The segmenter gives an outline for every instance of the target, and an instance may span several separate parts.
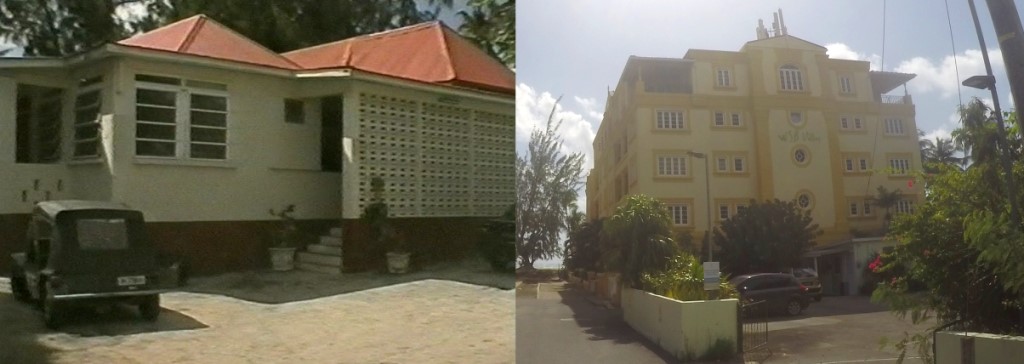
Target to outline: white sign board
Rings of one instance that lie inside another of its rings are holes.
[[[719,262],[703,262],[704,278],[704,290],[719,290],[720,279]]]

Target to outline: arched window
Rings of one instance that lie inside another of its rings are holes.
[[[802,75],[800,70],[798,67],[791,65],[785,65],[779,68],[779,74],[782,90],[793,91],[803,91]]]

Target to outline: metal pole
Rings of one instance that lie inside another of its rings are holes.
[[[1019,108],[1024,106],[1024,29],[1021,24],[1019,15],[1013,0],[986,0],[1004,62],[1005,69],[1010,82],[1010,89],[1015,105]],[[1020,133],[1024,138],[1024,129],[1020,129]],[[978,23],[975,16],[975,24]],[[1018,121],[1020,115],[1018,112]],[[973,2],[971,5],[973,10]]]
[[[706,195],[707,222],[706,239],[708,243],[708,260],[709,262],[713,261],[713,257],[712,250],[713,252],[711,232],[712,223],[710,191],[709,174],[709,162],[710,156],[705,153],[705,173]]]
[[[1014,177],[1012,170],[1012,163],[1009,158],[1010,148],[1000,106],[998,94],[995,84],[995,80],[978,18],[974,0],[968,0],[977,35],[979,40],[982,55],[986,70],[986,74],[992,82],[988,85],[991,92],[999,137],[998,139],[1003,149],[1000,158],[1006,177],[1006,193],[1011,205],[1010,214],[1011,221],[1015,229],[1019,229],[1020,225],[1018,201],[1016,195]]]

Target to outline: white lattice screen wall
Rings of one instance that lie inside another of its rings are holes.
[[[358,140],[359,184],[359,209],[363,209],[370,200],[369,183],[373,176],[381,176],[386,182],[385,195],[392,217],[490,216],[500,215],[515,201],[514,176],[514,116],[484,112],[456,106],[408,100],[396,97],[362,93],[360,97],[360,136]]]

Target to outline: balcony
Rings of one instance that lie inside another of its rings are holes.
[[[912,99],[910,95],[901,96],[897,95],[880,95],[880,99],[881,103],[886,104],[897,104],[897,105],[901,104],[912,105]]]

